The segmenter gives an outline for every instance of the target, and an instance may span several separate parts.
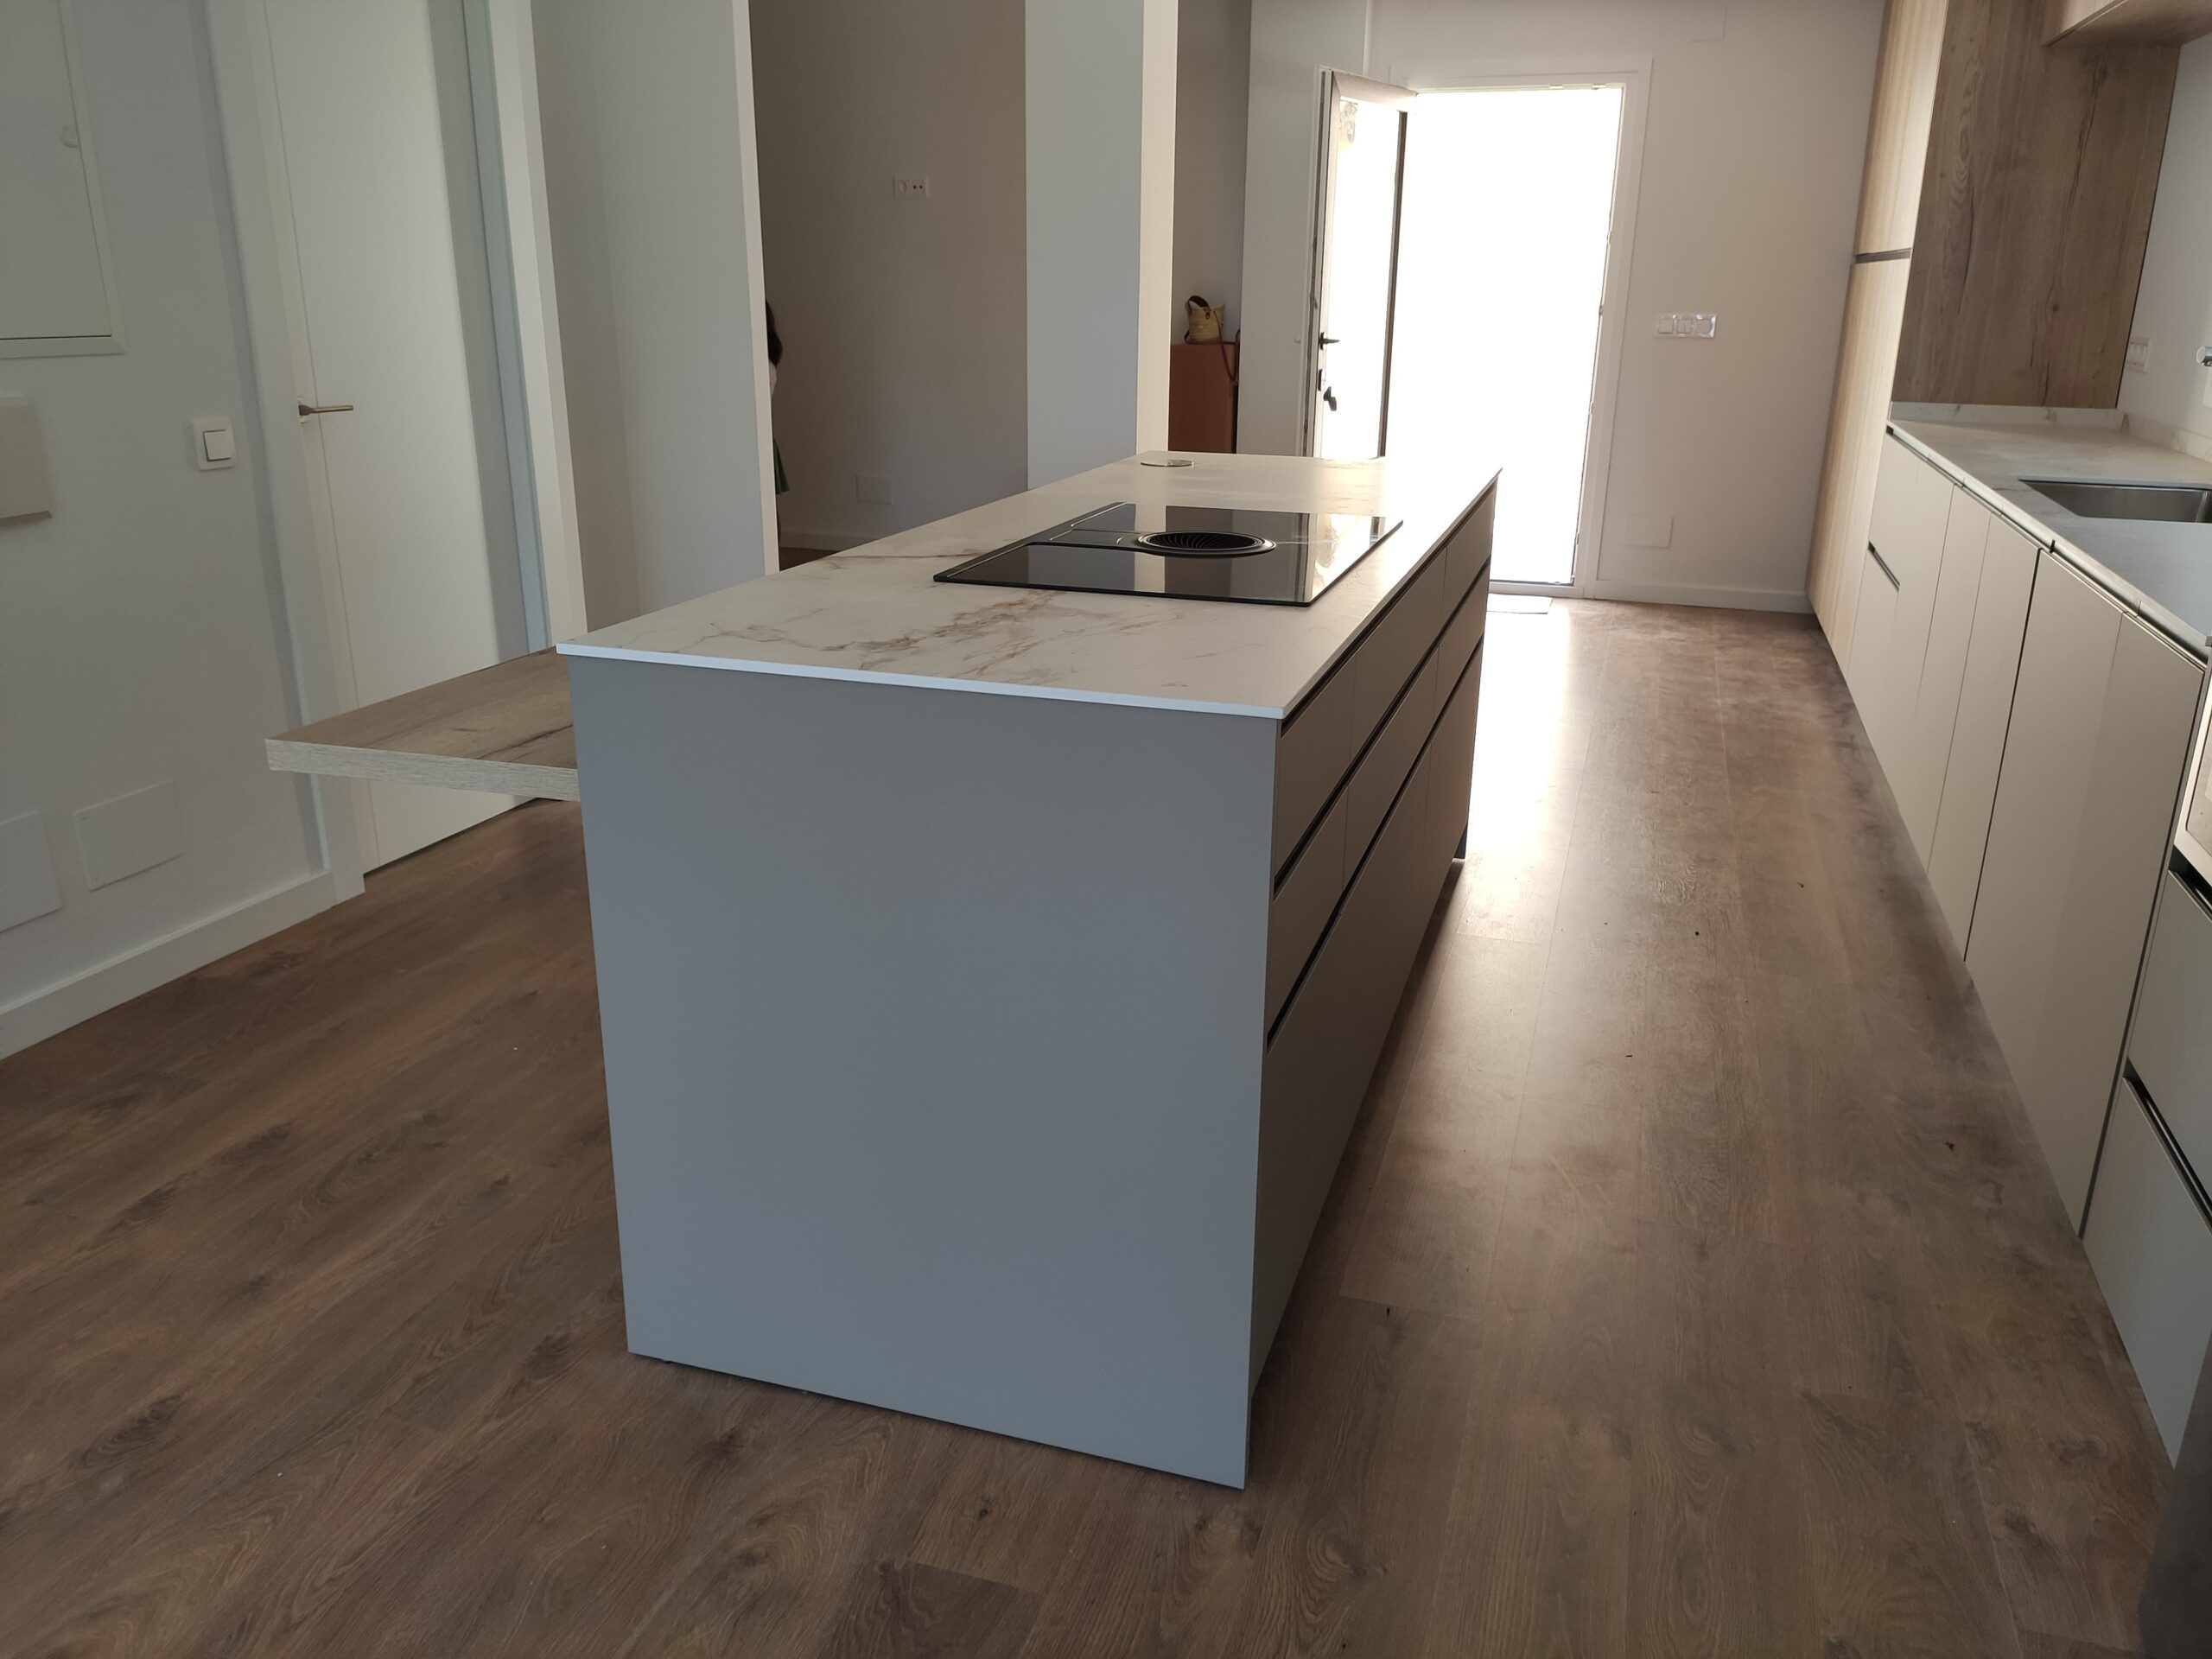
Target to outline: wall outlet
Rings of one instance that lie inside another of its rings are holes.
[[[855,480],[856,499],[861,502],[887,505],[893,501],[893,480],[888,475],[857,474]]]
[[[902,199],[925,199],[930,195],[930,183],[926,175],[896,175],[893,181],[893,195]]]
[[[2147,337],[2132,337],[2127,343],[2125,361],[2126,371],[2142,372],[2147,370],[2150,354],[2151,342]]]
[[[1713,339],[1717,331],[1717,315],[1713,314],[1662,314],[1658,316],[1655,333],[1661,336],[1684,338]]]

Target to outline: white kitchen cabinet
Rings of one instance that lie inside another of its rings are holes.
[[[1907,745],[1933,609],[1951,498],[1959,492],[1948,477],[1893,435],[1885,441],[1847,677],[1878,762],[1893,780]]]
[[[1964,954],[1981,874],[2006,734],[2012,711],[2039,547],[2010,522],[1991,512],[1979,566],[1970,633],[1967,639],[1932,839],[1924,860],[1935,896],[1955,947]],[[1939,629],[1945,598],[1938,594]],[[1931,662],[1937,652],[1931,635]]]
[[[1914,845],[1924,867],[1930,858],[1969,648],[1984,557],[1995,516],[1980,500],[1963,489],[1952,489],[1938,571],[1929,600],[1929,615],[1916,678],[1895,745],[1896,762],[1887,768],[1892,791]]]
[[[2054,554],[2041,555],[1966,958],[2063,1200],[2078,1222],[2084,1207],[2164,855],[2202,678],[2202,666],[2123,609]]]
[[[2115,1094],[2082,1241],[2169,1456],[2177,1454],[2212,1332],[2212,1228],[2131,1077],[2122,1077]]]

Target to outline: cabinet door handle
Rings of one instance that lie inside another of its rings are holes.
[[[1901,591],[1901,581],[1883,557],[1872,542],[1867,544],[1867,551],[1893,589]]]

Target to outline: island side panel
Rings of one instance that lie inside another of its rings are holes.
[[[570,659],[630,1341],[635,1351],[1238,1485],[1244,1475],[1274,723],[1243,717],[582,658]]]

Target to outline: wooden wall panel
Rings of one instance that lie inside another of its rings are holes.
[[[1839,662],[1847,655],[1878,464],[1909,279],[1910,260],[1897,259],[1858,264],[1852,274],[1808,580],[1809,597]]]
[[[1859,252],[1885,251],[1910,246],[1914,237],[1936,89],[1948,0],[1891,0],[1886,13],[1870,130],[1868,153],[1855,245]]]
[[[2055,41],[2063,36],[2076,44],[2124,41],[2179,43],[2212,32],[2212,0],[2050,0],[2045,21],[2047,38]]]
[[[2046,47],[2047,0],[1952,0],[1942,52],[1894,396],[1906,401],[2110,408],[2116,403],[2178,64],[2177,46]]]

